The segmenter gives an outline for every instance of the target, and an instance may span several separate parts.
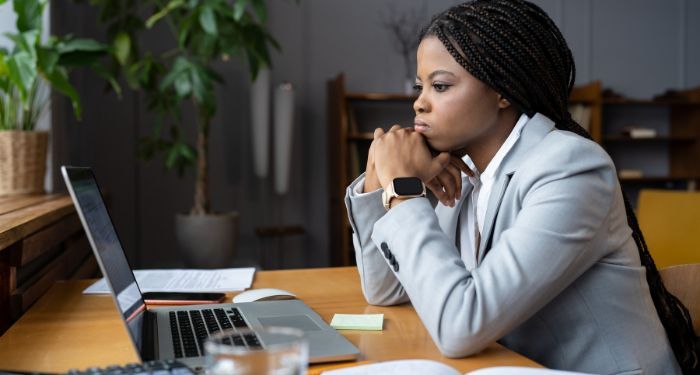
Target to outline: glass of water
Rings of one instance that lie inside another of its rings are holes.
[[[207,375],[304,375],[307,369],[308,357],[308,343],[302,331],[298,329],[285,327],[266,327],[253,330],[246,329],[236,330],[225,330],[211,336],[204,344],[206,357]]]

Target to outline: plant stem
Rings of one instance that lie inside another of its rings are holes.
[[[197,174],[195,184],[194,206],[191,211],[191,215],[205,215],[209,213],[208,177],[208,166],[207,162],[208,142],[208,134],[210,121],[210,117],[202,109],[198,111],[199,115],[199,120],[197,144]],[[197,108],[196,103],[194,108]]]

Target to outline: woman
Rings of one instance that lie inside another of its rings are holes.
[[[415,123],[411,130],[395,126],[386,133],[377,128],[370,151],[366,172],[348,187],[346,199],[363,291],[370,304],[389,305],[410,301],[439,348],[445,356],[460,357],[476,353],[494,340],[548,367],[600,374],[663,374],[698,373],[696,339],[684,307],[666,292],[645,246],[634,215],[621,192],[612,160],[569,115],[567,99],[575,81],[573,57],[557,27],[538,6],[519,0],[476,0],[452,8],[435,17],[422,34],[417,56]],[[424,198],[424,182],[439,201]]]

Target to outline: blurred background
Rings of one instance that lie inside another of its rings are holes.
[[[238,212],[238,233],[234,258],[224,265],[254,265],[269,269],[331,266],[352,263],[339,186],[363,170],[362,134],[375,126],[412,125],[411,98],[405,87],[407,71],[415,68],[401,49],[400,37],[429,21],[430,16],[460,2],[442,0],[420,1],[376,0],[268,0],[265,27],[281,46],[279,50],[271,49],[271,101],[279,84],[289,82],[294,88],[291,132],[284,139],[290,144],[288,189],[283,195],[274,191],[274,151],[270,151],[267,177],[255,174],[251,106],[251,78],[247,62],[235,56],[212,65],[225,82],[215,88],[217,111],[211,122],[209,138],[209,188],[212,212]],[[536,0],[561,29],[573,52],[577,69],[577,86],[599,81],[598,98],[581,102],[594,105],[600,118],[601,141],[613,156],[619,169],[627,172],[624,188],[634,195],[639,188],[649,186],[673,189],[694,189],[698,174],[693,169],[677,169],[674,164],[695,163],[695,138],[700,126],[697,106],[684,105],[685,116],[658,96],[692,89],[700,85],[700,2],[689,0]],[[193,204],[195,169],[186,167],[182,176],[164,166],[168,155],[159,154],[147,162],[138,157],[141,137],[151,135],[156,116],[143,92],[131,90],[120,77],[121,99],[91,69],[81,68],[72,71],[70,79],[80,96],[83,119],[78,122],[70,102],[64,95],[53,95],[50,110],[39,127],[50,130],[46,191],[66,191],[57,168],[62,164],[92,166],[107,198],[109,209],[127,255],[134,268],[179,267],[187,264],[176,242],[174,215],[189,212]],[[52,1],[43,22],[52,35],[72,34],[111,44],[107,26],[100,22],[101,7],[85,2]],[[162,52],[176,45],[165,23],[159,23],[139,36],[141,51]],[[0,29],[13,32],[15,21],[11,1],[0,6]],[[653,141],[627,142],[630,127],[653,131]],[[182,139],[193,146],[197,135],[195,126],[180,126]],[[182,124],[198,120],[191,108],[183,108]],[[681,122],[688,133],[675,138],[674,122]],[[285,134],[270,128],[270,150],[275,150],[275,135]],[[144,8],[144,19],[158,11]],[[11,41],[3,40],[4,46],[11,49]],[[403,44],[412,49],[412,40]],[[373,98],[370,93],[384,94]]]

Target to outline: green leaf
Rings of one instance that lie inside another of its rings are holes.
[[[7,57],[6,62],[10,80],[19,89],[22,96],[23,103],[26,99],[29,91],[37,77],[37,72],[35,68],[35,60],[26,52],[23,51]]]
[[[175,89],[177,93],[180,98],[184,98],[188,96],[192,91],[192,84],[190,80],[190,76],[186,74],[182,74],[177,77],[174,83],[175,85]]]
[[[264,0],[253,0],[252,3],[255,12],[257,16],[260,23],[265,23],[267,19],[267,11],[266,6],[264,2]]]
[[[91,66],[92,70],[100,77],[107,81],[111,87],[115,92],[121,100],[121,88],[120,86],[112,74],[101,64],[97,63],[93,63]]]
[[[158,12],[153,15],[146,20],[145,24],[148,29],[152,28],[156,22],[157,22],[162,18],[168,15],[169,12],[180,7],[184,5],[184,0],[171,0],[167,5]]]
[[[236,4],[235,2],[234,7],[233,17],[235,21],[240,21],[242,17],[245,13],[246,7],[248,3],[251,0],[236,0]]]
[[[199,67],[193,66],[190,70],[190,80],[192,92],[196,100],[200,103],[204,101],[206,95],[208,79],[205,72]]]
[[[217,34],[217,25],[215,16],[214,12],[212,8],[208,6],[203,6],[199,14],[199,22],[203,30],[208,34],[216,36]]]
[[[14,42],[15,46],[15,51],[21,51],[25,52],[29,54],[34,58],[36,57],[36,45],[38,44],[39,36],[39,32],[36,30],[30,30],[18,34],[6,33],[5,34],[8,38]]]
[[[22,32],[30,30],[42,30],[42,15],[44,7],[48,0],[14,0],[12,5],[17,16],[16,26],[18,31]]]
[[[160,85],[160,90],[164,91],[170,86],[174,84],[180,75],[184,75],[190,66],[190,62],[183,56],[179,56],[175,61],[167,75],[163,79]]]
[[[4,4],[7,0],[0,0],[0,5]]]
[[[54,50],[50,48],[40,47],[37,50],[37,59],[38,65],[42,72],[47,75],[52,73],[53,70],[59,60],[60,55]]]
[[[81,112],[82,112],[77,91],[70,83],[68,79],[67,73],[62,69],[55,69],[52,73],[46,77],[51,83],[53,87],[64,94],[70,98],[76,118],[79,120],[81,119]]]
[[[57,51],[61,54],[65,54],[73,52],[105,52],[108,50],[108,46],[104,44],[91,39],[69,39],[61,41],[57,45]]]
[[[120,65],[125,66],[128,60],[129,60],[131,48],[131,38],[127,32],[122,31],[117,34],[114,39],[113,44],[115,58],[116,58]]]
[[[6,57],[5,53],[0,52],[0,78],[7,77],[8,77],[9,73],[7,65],[5,61]]]

